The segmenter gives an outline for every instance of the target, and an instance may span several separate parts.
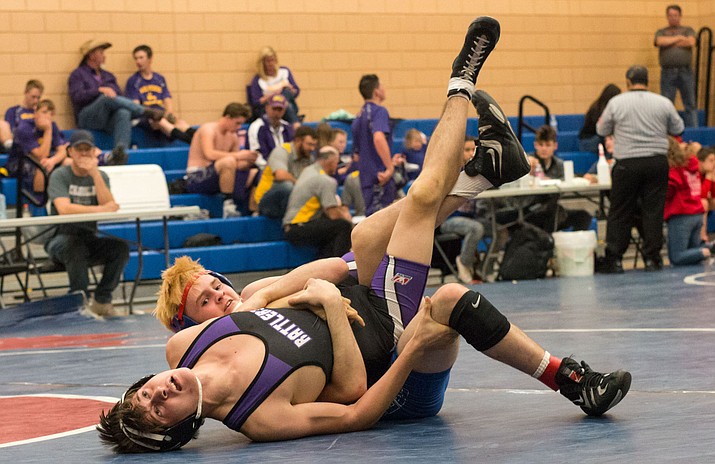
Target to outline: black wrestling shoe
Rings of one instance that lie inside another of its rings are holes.
[[[110,152],[105,153],[104,158],[104,165],[110,166],[114,166],[125,165],[128,160],[128,155],[123,145],[119,145]]]
[[[526,153],[515,135],[505,114],[494,99],[487,93],[482,90],[478,90],[473,94],[472,101],[479,115],[478,127],[479,135],[474,156],[465,166],[465,173],[470,176],[483,175],[495,188],[505,183],[514,181],[529,173],[531,168]]]
[[[498,42],[500,35],[500,24],[495,18],[483,16],[474,20],[470,25],[467,31],[463,48],[453,62],[451,77],[448,88],[448,97],[461,93],[470,98],[473,93],[478,74],[487,58]]]
[[[631,384],[631,373],[621,370],[606,374],[603,374],[593,371],[583,360],[580,365],[573,359],[568,357],[563,359],[556,376],[555,380],[560,389],[561,394],[578,406],[587,414],[591,416],[600,416],[616,405],[626,396]]]

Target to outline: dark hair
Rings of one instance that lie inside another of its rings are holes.
[[[372,98],[374,90],[379,87],[379,77],[375,74],[368,74],[362,76],[360,80],[359,86],[359,90],[362,97],[367,100]]]
[[[251,110],[249,106],[241,103],[232,102],[227,105],[224,110],[222,116],[227,116],[232,119],[240,117],[243,117],[247,119],[251,116]]]
[[[31,90],[36,88],[42,92],[44,91],[44,86],[41,82],[41,81],[34,79],[32,79],[27,81],[25,89],[25,93],[29,92]]]
[[[696,156],[700,162],[702,162],[706,160],[708,156],[712,155],[710,154],[715,154],[715,146],[710,146],[708,147],[704,147],[699,150]]]
[[[316,130],[309,126],[304,125],[297,128],[295,133],[294,135],[294,139],[309,137],[307,136],[317,139],[317,135]]]
[[[152,58],[153,54],[153,52],[150,46],[143,44],[134,48],[133,52],[132,50],[132,55],[133,55],[140,51],[144,51],[147,55],[148,58]]]
[[[123,396],[123,400],[116,403],[108,412],[102,411],[99,424],[96,428],[103,443],[112,447],[113,451],[117,453],[142,453],[150,451],[146,447],[142,446],[129,438],[122,429],[123,425],[149,433],[160,433],[166,428],[148,420],[148,416],[143,408],[136,408],[132,402],[135,393],[153,376],[147,376],[132,386]]]
[[[600,95],[591,105],[587,112],[596,115],[596,119],[601,115],[607,104],[613,97],[621,93],[621,89],[617,85],[610,83],[604,87]]]
[[[536,130],[535,137],[535,142],[557,142],[557,134],[555,129],[549,125],[543,125]]]
[[[465,142],[472,141],[476,143],[478,139],[476,139],[478,138],[473,136],[467,135],[466,135],[464,140]]]
[[[138,390],[148,382],[155,374],[151,374],[142,378],[133,384],[122,396],[120,401],[106,414],[102,411],[100,418],[100,424],[96,426],[102,441],[112,447],[116,453],[136,453],[152,451],[172,451],[180,448],[187,443],[198,436],[198,431],[204,421],[201,415],[201,403],[202,399],[201,385],[199,381],[199,399],[196,413],[189,416],[175,424],[168,427],[156,423],[151,420],[147,410],[143,407],[135,405],[132,401]]]
[[[42,99],[38,104],[37,108],[38,110],[41,108],[46,107],[50,111],[55,111],[56,109],[55,105],[53,101],[49,99]]]
[[[675,10],[680,14],[682,14],[682,10],[680,6],[676,4],[671,4],[673,5],[668,5],[666,8],[666,15],[668,11],[669,10]]]

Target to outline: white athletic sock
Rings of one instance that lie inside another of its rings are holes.
[[[470,101],[471,101],[471,97],[475,91],[475,84],[470,81],[458,77],[454,77],[449,80],[448,86],[448,97],[456,96],[460,96]]]
[[[473,177],[468,176],[463,170],[459,175],[459,176],[453,188],[450,192],[449,195],[457,196],[469,199],[473,199],[477,197],[478,194],[493,187],[493,184],[480,174]]]
[[[13,143],[13,139],[11,138],[7,140],[6,140],[3,144],[6,149],[9,150],[12,148]]]

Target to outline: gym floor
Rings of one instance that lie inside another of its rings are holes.
[[[491,360],[464,344],[451,378],[444,407],[437,417],[420,421],[380,424],[366,432],[316,437],[280,443],[253,443],[215,421],[207,421],[197,438],[180,451],[159,455],[118,456],[103,447],[93,429],[99,409],[108,408],[136,378],[166,369],[163,348],[169,334],[148,314],[138,314],[106,321],[85,318],[76,312],[27,319],[0,329],[0,463],[53,462],[65,463],[124,462],[303,462],[429,462],[550,463],[659,462],[715,463],[715,451],[710,445],[715,434],[715,375],[712,361],[715,350],[715,270],[712,262],[696,266],[671,268],[653,274],[633,269],[622,275],[604,275],[484,284],[473,286],[552,354],[586,360],[596,371],[626,369],[634,375],[629,396],[602,418],[588,418],[574,405],[531,378]]]

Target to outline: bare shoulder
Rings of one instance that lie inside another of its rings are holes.
[[[166,347],[166,359],[171,368],[175,368],[188,348],[198,336],[208,323],[208,321],[198,325],[184,329],[172,336],[168,341]]]

